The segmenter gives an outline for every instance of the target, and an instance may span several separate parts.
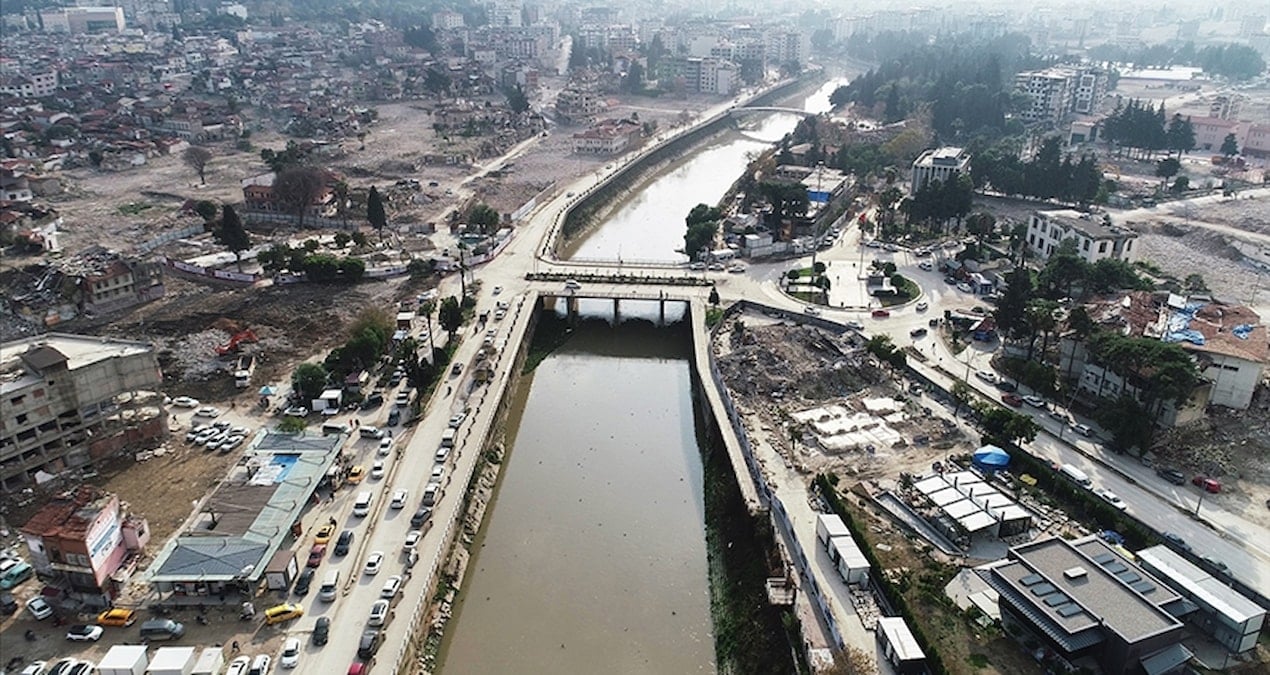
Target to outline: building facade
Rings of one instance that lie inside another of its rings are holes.
[[[140,559],[140,554],[149,540],[149,528],[145,520],[124,513],[117,495],[89,486],[82,486],[54,497],[22,526],[21,531],[33,565],[40,578],[59,586],[71,596],[97,607],[107,606],[120,593]]]
[[[69,7],[52,11],[40,11],[40,20],[45,32],[62,32],[74,34],[91,33],[118,33],[123,31],[126,27],[123,7],[114,6],[89,6],[85,7]]]
[[[1135,244],[1138,235],[1131,230],[1111,224],[1108,219],[1096,220],[1092,215],[1072,210],[1034,211],[1028,221],[1027,242],[1032,252],[1043,260],[1059,249],[1063,241],[1070,239],[1075,242],[1077,254],[1090,264],[1108,258],[1132,262],[1137,259],[1138,253]]]
[[[1097,114],[1108,92],[1109,78],[1106,72],[1098,68],[1083,67],[1055,67],[1037,71],[1024,71],[1015,76],[1015,88],[1030,97],[1030,105],[1019,112],[1019,117],[1028,122],[1058,125],[1070,114]]]
[[[962,174],[968,174],[970,170],[971,154],[965,149],[954,147],[943,147],[924,151],[913,163],[911,168],[910,187],[911,193],[916,193],[925,185],[932,181],[946,182],[950,179]]]
[[[145,343],[66,334],[53,333],[6,342],[0,348],[0,419],[4,420],[0,438],[0,490],[7,492],[50,479],[68,469],[86,466],[130,443],[163,436],[166,432],[166,417],[161,413],[143,417],[146,401],[135,397],[126,405],[115,400],[122,394],[158,390],[163,380],[153,347]],[[125,406],[137,406],[132,415],[123,415]]]
[[[581,154],[610,155],[620,153],[635,146],[642,135],[642,129],[640,123],[627,119],[617,119],[613,120],[605,120],[586,130],[573,135],[572,140],[573,152]]]

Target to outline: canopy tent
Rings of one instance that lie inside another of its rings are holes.
[[[1010,457],[1006,451],[994,445],[987,445],[974,452],[972,458],[972,462],[976,467],[986,471],[996,471],[1004,469],[1009,463]]]

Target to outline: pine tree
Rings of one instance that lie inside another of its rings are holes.
[[[223,208],[221,224],[214,237],[228,250],[234,253],[241,272],[241,253],[251,248],[251,238],[244,228],[242,223],[233,207],[227,204]]]
[[[377,231],[381,240],[383,237],[383,229],[386,224],[386,215],[382,199],[376,187],[372,186],[370,189],[367,200],[367,218],[370,223]]]

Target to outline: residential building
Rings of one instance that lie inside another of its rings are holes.
[[[179,534],[170,539],[147,568],[147,580],[161,599],[195,597],[211,603],[216,598],[238,601],[242,592],[251,598],[286,541],[297,543],[293,530],[318,489],[341,483],[351,464],[340,450],[348,435],[279,434],[265,431],[255,436],[243,457],[182,526]],[[282,579],[288,584],[294,579]]]
[[[45,32],[62,32],[74,34],[89,33],[120,33],[126,28],[123,8],[115,6],[87,6],[85,7],[70,7],[49,11],[41,11],[39,15],[41,23]]]
[[[971,154],[966,149],[955,147],[942,147],[925,151],[912,163],[910,182],[910,193],[917,193],[923,186],[932,181],[946,182],[955,176],[969,173]]]
[[[1258,157],[1270,157],[1270,124],[1249,124],[1244,135],[1240,150],[1242,154]]]
[[[496,0],[490,5],[489,16],[490,25],[497,28],[502,27],[519,28],[522,24],[522,12],[521,3],[517,0]]]
[[[68,469],[83,467],[122,448],[125,444],[161,437],[167,433],[166,416],[143,397],[133,396],[122,400],[119,395],[157,390],[163,381],[154,349],[146,343],[55,333],[9,341],[0,346],[0,456],[0,490],[7,492],[48,480]]]
[[[91,486],[81,486],[52,498],[19,529],[30,554],[31,563],[40,578],[61,588],[73,598],[94,607],[106,607],[121,593],[140,560],[142,551],[151,537],[147,522],[124,512],[118,496]]]
[[[1039,71],[1027,71],[1018,73],[1015,78],[1015,87],[1030,98],[1030,104],[1018,112],[1020,118],[1028,122],[1058,125],[1072,109],[1075,96],[1074,78],[1071,70],[1060,68],[1051,68]]]
[[[32,200],[33,195],[27,175],[30,163],[22,160],[13,160],[0,160],[0,200],[11,202],[28,202]]]
[[[432,25],[435,30],[452,30],[464,27],[465,22],[462,14],[451,10],[446,10],[437,12],[432,15]]]
[[[1242,111],[1243,104],[1248,98],[1241,94],[1230,94],[1224,93],[1215,95],[1210,104],[1209,116],[1225,120],[1239,119]]]
[[[1093,215],[1069,209],[1047,211],[1034,211],[1029,219],[1027,237],[1028,244],[1033,253],[1043,260],[1049,258],[1067,238],[1075,241],[1077,254],[1090,264],[1109,257],[1131,263],[1138,257],[1135,245],[1138,234],[1128,229],[1112,224],[1108,216],[1098,221]]]
[[[573,152],[581,154],[611,155],[620,153],[636,146],[642,135],[642,127],[638,122],[628,119],[609,119],[600,122],[584,131],[572,135]]]
[[[94,315],[106,314],[160,298],[165,294],[162,266],[157,263],[126,258],[115,252],[98,247],[94,247],[58,264],[59,270],[74,283],[78,293],[76,297],[79,311]]]
[[[1182,415],[1168,408],[1159,422],[1167,426],[1201,417],[1205,406],[1216,405],[1243,411],[1250,406],[1256,389],[1265,376],[1265,367],[1270,358],[1270,335],[1257,314],[1247,307],[1222,304],[1214,301],[1186,298],[1172,294],[1136,291],[1089,303],[1085,308],[1095,323],[1128,336],[1152,338],[1177,344],[1193,354],[1203,382],[1188,402],[1189,414]],[[1083,393],[1102,398],[1117,398],[1123,393],[1138,394],[1135,386],[1109,370],[1088,360],[1083,345],[1063,338],[1061,371],[1080,374],[1079,389]]]
[[[663,59],[658,65],[657,79],[667,78],[676,82],[687,92],[729,96],[740,86],[738,67],[730,61],[712,57],[681,57]]]
[[[1233,653],[1244,653],[1255,648],[1266,617],[1266,610],[1164,545],[1159,545],[1136,552],[1142,567],[1198,607],[1198,611],[1188,617],[1188,623],[1197,626]]]
[[[273,186],[277,173],[271,172],[242,180],[244,200],[244,213],[255,215],[263,214],[275,218],[295,218],[294,214],[278,201],[274,193]],[[323,171],[323,187],[315,193],[311,203],[304,213],[304,218],[329,218],[336,215],[338,206],[333,185],[340,179],[333,172]]]
[[[1106,96],[1108,90],[1109,78],[1106,72],[1097,68],[1079,68],[1074,73],[1073,111],[1080,114],[1094,114],[1098,112]]]
[[[23,98],[39,98],[51,95],[57,91],[58,83],[58,74],[56,70],[50,70],[45,72],[10,75],[0,78],[0,95],[13,96]]]
[[[1190,120],[1195,133],[1195,143],[1198,150],[1205,151],[1219,153],[1226,136],[1233,133],[1238,138],[1240,130],[1240,122],[1218,117],[1191,117]]]
[[[1060,538],[1049,538],[1010,548],[1006,561],[988,564],[975,572],[999,594],[1000,618],[1008,633],[1024,636],[1040,646],[1036,651],[1045,662],[1060,660],[1074,668],[1085,668],[1111,675],[1147,672],[1156,675],[1181,672],[1192,654],[1181,643],[1184,626],[1180,618],[1195,607],[1143,569],[1094,536],[1071,541]]]
[[[587,89],[577,88],[571,86],[561,91],[557,98],[556,105],[557,112],[564,121],[572,123],[586,122],[594,118],[603,108],[603,102],[597,94]]]

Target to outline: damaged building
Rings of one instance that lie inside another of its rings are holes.
[[[10,298],[12,312],[37,325],[50,327],[79,316],[95,317],[106,315],[161,298],[165,293],[163,267],[159,263],[139,260],[102,247],[93,247],[72,257],[49,263],[29,287],[16,290]]]

